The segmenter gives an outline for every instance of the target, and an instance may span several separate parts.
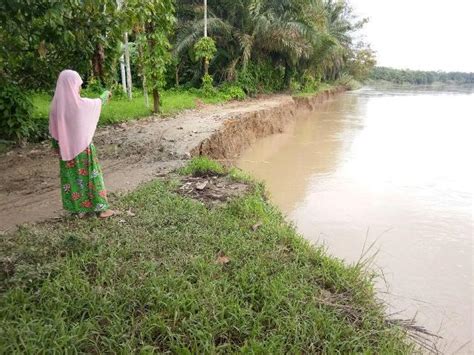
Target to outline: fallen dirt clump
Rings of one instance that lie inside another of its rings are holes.
[[[183,196],[189,197],[200,201],[209,207],[213,207],[217,205],[228,201],[236,197],[241,196],[250,190],[250,185],[240,182],[233,181],[228,176],[201,176],[197,177],[191,176],[180,179],[180,186],[176,190],[177,193]]]

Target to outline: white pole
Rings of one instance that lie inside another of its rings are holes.
[[[124,60],[124,56],[123,55],[120,57],[120,61],[121,79],[124,93],[127,94],[127,90],[126,77]]]
[[[133,99],[132,98],[132,80],[131,75],[130,60],[130,56],[128,40],[128,34],[126,31],[124,34],[124,41],[125,51],[124,53],[125,55],[127,79],[127,91],[129,100]]]
[[[207,0],[204,0],[204,37],[207,37]]]
[[[126,94],[128,93],[127,83],[127,79],[125,70],[124,55],[122,54],[120,58],[120,62],[121,76],[123,89]],[[129,54],[128,47],[128,34],[126,38],[124,35],[124,39],[126,39],[126,43],[124,43],[124,50],[126,54]],[[123,4],[123,0],[117,0],[117,5],[119,12],[121,9]],[[131,90],[130,92],[129,99],[131,99]],[[129,87],[131,88],[131,77]],[[127,66],[129,66],[129,61],[127,61]]]

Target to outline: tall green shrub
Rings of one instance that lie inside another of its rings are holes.
[[[29,137],[35,130],[36,126],[32,118],[33,110],[33,106],[32,102],[27,95],[18,86],[9,83],[0,85],[0,139],[20,141]]]
[[[204,76],[208,75],[209,62],[215,55],[217,51],[216,47],[215,42],[212,38],[208,37],[202,37],[194,46],[194,54],[196,60],[203,60],[204,64]]]

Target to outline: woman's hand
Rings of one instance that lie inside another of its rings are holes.
[[[101,101],[102,99],[102,104],[105,104],[109,102],[111,97],[112,97],[112,93],[109,91],[108,90],[104,91],[100,96]]]

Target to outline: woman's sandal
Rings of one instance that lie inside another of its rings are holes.
[[[116,212],[110,209],[105,211],[104,211],[99,214],[100,219],[101,218],[105,218],[103,219],[108,218],[113,216],[117,213]]]

